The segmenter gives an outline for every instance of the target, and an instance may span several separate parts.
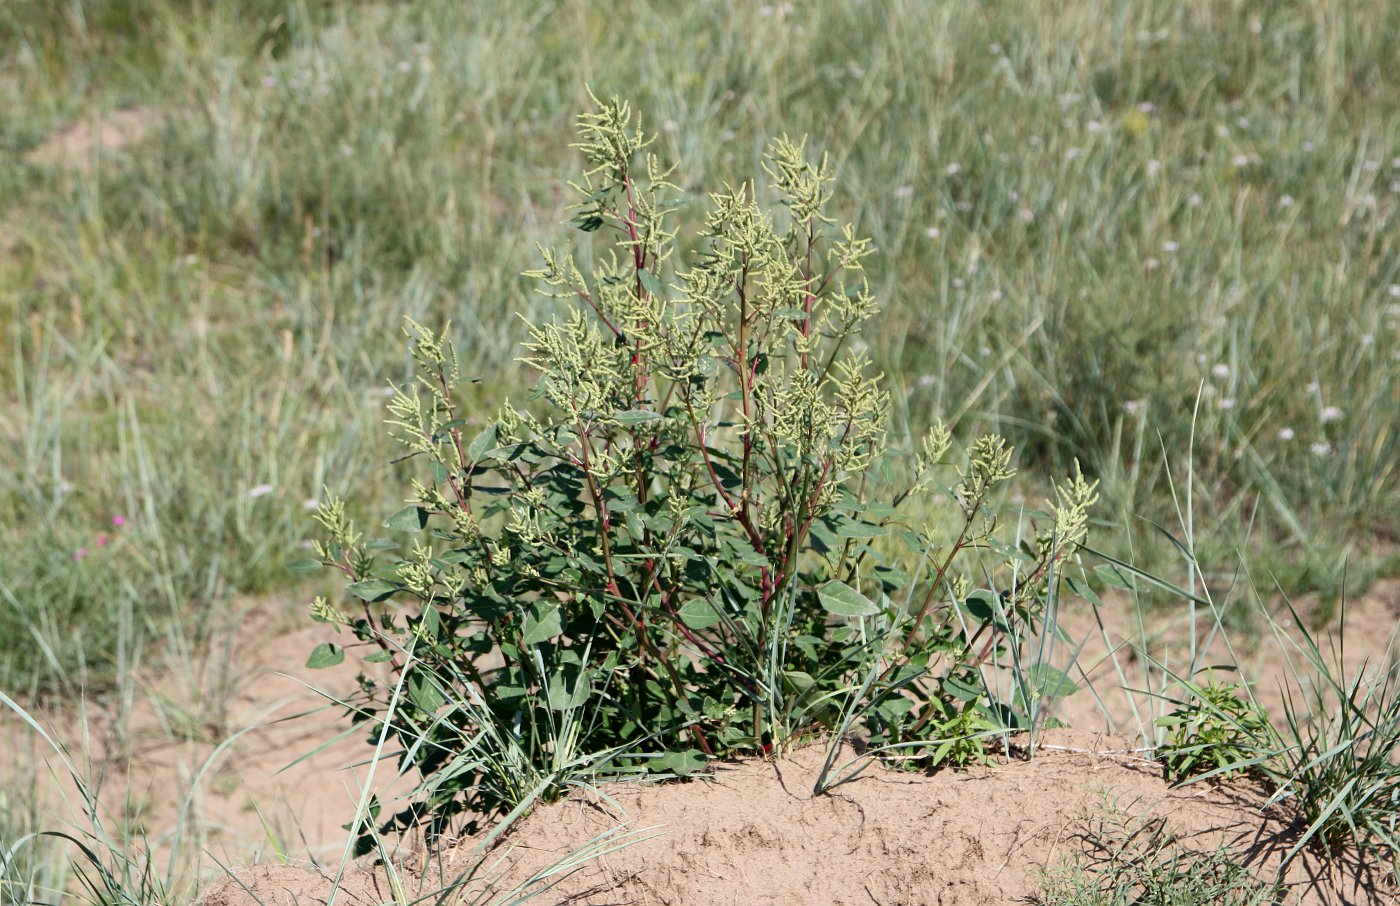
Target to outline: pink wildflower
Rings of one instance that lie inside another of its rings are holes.
[[[112,524],[116,527],[122,527],[126,525],[127,521],[123,515],[114,515],[112,518]]]

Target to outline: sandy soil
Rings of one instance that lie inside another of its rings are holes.
[[[1109,805],[1136,816],[1161,815],[1197,848],[1228,845],[1260,874],[1272,873],[1289,844],[1290,830],[1283,815],[1261,810],[1263,791],[1249,787],[1169,789],[1155,766],[1122,752],[1122,739],[1056,730],[1046,740],[1052,747],[1034,760],[927,776],[874,769],[822,796],[811,792],[825,749],[809,746],[780,761],[721,765],[710,780],[660,786],[614,787],[538,810],[510,833],[481,873],[501,891],[514,889],[591,838],[623,824],[652,836],[587,863],[541,895],[541,902],[589,904],[936,904],[940,906],[1033,903],[1041,888],[1042,871],[1081,851],[1087,826]],[[204,906],[287,905],[327,902],[333,880],[295,866],[265,866],[246,870],[210,893]],[[1371,904],[1382,894],[1340,871],[1326,876],[1312,860],[1303,859],[1288,874],[1291,901],[1303,904]],[[336,903],[385,903],[395,890],[382,872],[363,871],[343,879]],[[472,864],[465,846],[450,858],[444,871],[399,875],[399,888],[412,899],[455,878]],[[463,902],[484,887],[479,875]]]
[[[608,800],[583,796],[534,813],[509,833],[479,872],[509,889],[592,838],[624,825],[656,836],[596,860],[540,898],[544,902],[610,903],[777,902],[955,904],[1021,902],[1038,890],[1040,872],[1075,853],[1085,821],[1112,805],[1133,815],[1160,814],[1204,848],[1228,842],[1262,871],[1271,870],[1287,837],[1287,816],[1261,812],[1261,792],[1249,788],[1169,790],[1155,767],[1139,758],[1138,727],[1152,701],[1120,694],[1107,650],[1134,634],[1125,601],[1110,598],[1104,609],[1105,634],[1083,613],[1065,619],[1072,636],[1090,638],[1081,655],[1103,703],[1085,690],[1056,705],[1056,713],[1077,729],[1051,732],[1036,759],[985,770],[918,776],[876,769],[820,798],[811,794],[819,753],[805,749],[783,762],[722,765],[711,782],[607,790]],[[353,689],[354,659],[328,671],[297,668],[327,632],[273,602],[248,602],[235,631],[177,669],[153,668],[128,699],[86,711],[93,774],[103,773],[103,801],[114,815],[127,815],[153,841],[161,868],[178,831],[187,857],[201,850],[236,868],[237,879],[213,888],[208,904],[323,902],[347,841],[342,826],[352,813],[371,753],[361,731],[318,751],[345,727],[340,715],[311,685],[337,696]],[[1350,669],[1389,662],[1400,606],[1400,580],[1382,583],[1347,611],[1344,659]],[[1275,707],[1290,673],[1280,646],[1270,639],[1235,648],[1265,705]],[[1314,904],[1376,903],[1382,895],[1334,876],[1309,885],[1306,862],[1296,862],[1290,876],[1301,903]],[[416,860],[409,840],[400,880],[408,888],[428,889],[466,869],[468,847],[448,857],[447,875]],[[336,903],[385,902],[385,874],[351,872]],[[72,747],[82,739],[81,723],[71,711],[42,715]],[[1150,628],[1160,648],[1188,637],[1184,622],[1170,619]],[[377,768],[375,788],[387,798],[408,787],[387,763]],[[1124,647],[1117,654],[1131,681],[1140,667]],[[1112,725],[1118,736],[1094,735]]]
[[[330,703],[325,695],[343,698],[353,690],[358,669],[349,659],[337,667],[315,671],[301,666],[327,631],[299,614],[272,616],[286,605],[247,601],[236,631],[224,635],[189,660],[153,666],[134,679],[129,695],[84,706],[31,706],[36,718],[72,752],[87,751],[89,762],[80,766],[87,782],[100,778],[105,825],[143,831],[154,845],[156,862],[163,870],[177,838],[184,858],[205,850],[227,865],[281,852],[304,859],[339,861],[347,842],[343,826],[353,813],[373,755],[362,730],[326,746],[347,728],[342,709]],[[61,794],[48,803],[51,824],[86,826],[62,763],[8,715],[0,715],[0,731],[42,765],[40,781]],[[383,763],[376,770],[372,790],[389,796],[410,786],[402,780],[395,785],[393,764]],[[14,759],[0,759],[0,771],[15,769]]]

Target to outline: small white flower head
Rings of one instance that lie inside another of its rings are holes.
[[[1003,291],[999,289],[993,289],[990,294],[990,298],[994,301],[1001,301],[1004,297]]]
[[[1400,194],[1400,180],[1392,180],[1389,186],[1389,189],[1392,194]]]
[[[952,279],[952,284],[955,288],[959,289],[964,288],[965,282],[961,277],[956,277]]]
[[[1314,380],[1305,385],[1305,389],[1308,393],[1317,394],[1320,390],[1320,383]]]
[[[1065,153],[1065,159],[1068,161],[1072,161],[1081,156],[1082,152],[1078,147],[1070,147]]]
[[[1146,172],[1148,176],[1155,176],[1161,171],[1161,162],[1156,159],[1150,159],[1146,165]]]
[[[1230,133],[1229,127],[1223,124],[1216,124],[1214,131],[1215,135],[1220,138],[1225,138],[1229,137]]]
[[[981,357],[986,358],[991,356],[993,350],[988,346],[984,345],[979,348],[979,353]]]
[[[1391,303],[1386,306],[1385,312],[1387,317],[1393,318],[1400,317],[1400,303]]]
[[[1327,456],[1331,454],[1332,450],[1330,443],[1318,441],[1311,444],[1309,448],[1314,455],[1321,456]]]
[[[1369,346],[1374,344],[1375,338],[1373,334],[1369,333],[1366,333],[1361,335],[1359,339],[1361,344],[1364,346]]]
[[[1245,130],[1249,128],[1250,122],[1247,117],[1239,116],[1236,121],[1236,125],[1242,130]]]
[[[1322,422],[1330,422],[1338,420],[1342,418],[1343,412],[1339,407],[1333,406],[1325,406],[1321,411],[1320,415]]]
[[[1312,152],[1315,148],[1315,143],[1309,140],[1305,140],[1301,145],[1301,149],[1305,152]]]
[[[1295,203],[1295,199],[1290,195],[1284,194],[1286,195],[1281,196],[1278,203],[1281,208],[1291,208]]]
[[[1219,400],[1218,404],[1220,409],[1225,410],[1233,410],[1236,406],[1236,399],[1232,397],[1224,397]]]
[[[1159,260],[1154,257],[1149,257],[1144,263],[1145,268],[1150,271],[1157,269],[1160,265]]]
[[[1140,400],[1127,400],[1122,403],[1122,407],[1125,414],[1132,415],[1137,413],[1144,408],[1144,403]]]
[[[248,497],[256,499],[268,495],[274,491],[274,487],[269,484],[258,484],[248,489]]]
[[[865,70],[857,63],[853,62],[848,65],[848,70],[851,76],[856,79],[862,79],[865,75]]]
[[[936,376],[932,374],[924,374],[919,376],[917,382],[920,387],[930,387],[936,384],[937,380]]]
[[[1137,109],[1142,113],[1150,115],[1156,112],[1156,105],[1149,101],[1144,101],[1137,104]]]
[[[67,494],[72,492],[76,486],[71,482],[66,480],[62,480],[56,484],[56,491],[61,494]]]
[[[1018,210],[1017,215],[1020,221],[1028,223],[1034,220],[1034,212],[1028,208],[1023,207]]]
[[[410,62],[406,60],[398,62],[397,69],[400,73],[409,73],[412,69],[414,65]]]
[[[1247,166],[1250,164],[1251,160],[1249,156],[1245,154],[1238,154],[1233,157],[1232,162],[1237,168],[1242,168]]]
[[[1189,207],[1199,207],[1203,202],[1203,198],[1199,193],[1193,192],[1188,195],[1187,202]]]
[[[1393,283],[1388,285],[1387,290],[1388,295],[1396,298],[1400,298],[1400,284]]]
[[[1364,160],[1362,166],[1363,170],[1367,172],[1377,172],[1381,167],[1379,162],[1372,160]]]
[[[1282,427],[1277,433],[1277,438],[1281,441],[1287,442],[1292,440],[1296,437],[1295,432],[1291,427]]]
[[[1042,147],[1043,141],[1039,135],[1033,135],[1028,138],[1028,143],[1031,147],[1038,148]]]
[[[677,132],[679,128],[679,124],[673,119],[667,119],[663,125],[663,130],[669,134],[673,134]]]
[[[1101,122],[1094,120],[1090,120],[1086,125],[1086,130],[1091,134],[1099,134],[1105,131],[1105,127]]]
[[[1179,244],[1173,240],[1167,240],[1162,245],[1162,250],[1169,254],[1175,254],[1179,249]]]
[[[1020,197],[1019,192],[1015,190],[1011,190],[1008,194],[1008,198],[1012,203],[1019,201]]]
[[[320,507],[320,501],[315,498],[307,498],[302,503],[303,510],[314,511]]]
[[[912,186],[908,185],[901,185],[896,188],[893,194],[896,199],[907,199],[913,196],[914,191]]]
[[[1230,367],[1224,363],[1217,363],[1211,367],[1211,374],[1218,379],[1224,379],[1229,377],[1230,373]]]
[[[278,83],[278,79],[274,76],[269,75],[262,78],[261,83],[265,89],[271,89],[277,87]]]
[[[1203,353],[1196,353],[1196,363],[1203,365],[1207,360],[1207,356]]]
[[[958,175],[961,171],[961,165],[956,162],[952,162],[945,167],[945,174],[950,177]]]

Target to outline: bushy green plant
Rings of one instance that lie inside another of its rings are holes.
[[[1228,779],[1256,766],[1261,747],[1267,750],[1272,731],[1266,714],[1257,703],[1243,695],[1238,684],[1217,682],[1213,676],[1203,685],[1183,680],[1186,697],[1177,708],[1157,721],[1157,725],[1168,730],[1168,740],[1156,750],[1168,780],[1177,783],[1202,774]]]
[[[420,806],[400,818],[444,820],[463,807],[518,806],[567,787],[570,764],[687,773],[713,757],[770,751],[837,727],[928,763],[954,753],[929,728],[1018,725],[1016,702],[991,702],[978,670],[1035,625],[1061,563],[1082,543],[1095,490],[1080,474],[1063,485],[1040,533],[1020,544],[998,541],[994,493],[1013,473],[1011,448],[998,436],[981,437],[946,479],[941,476],[953,439],[940,422],[909,458],[887,450],[887,396],[857,334],[878,309],[862,267],[872,244],[833,216],[831,166],[786,137],[771,144],[764,163],[773,205],[752,181],[716,191],[691,243],[679,243],[677,219],[685,204],[628,105],[612,99],[580,117],[578,148],[587,163],[573,219],[583,247],[541,251],[544,264],[532,274],[568,311],[556,320],[530,325],[525,360],[539,375],[534,398],[480,426],[456,401],[463,374],[447,336],[409,322],[417,381],[397,391],[390,404],[392,431],[421,469],[406,506],[385,527],[415,536],[411,548],[362,538],[334,498],[320,509],[319,559],[347,575],[355,615],[318,599],[316,617],[347,627],[394,679],[363,677],[357,718],[377,717],[403,745],[403,761],[427,778]],[[907,522],[900,506],[915,497],[923,523]],[[338,661],[340,649],[323,644],[313,661]]]

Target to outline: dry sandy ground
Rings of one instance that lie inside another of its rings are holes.
[[[503,890],[512,890],[586,841],[623,823],[653,836],[587,863],[541,895],[541,902],[588,904],[937,904],[945,906],[1036,902],[1043,870],[1082,849],[1088,823],[1109,804],[1135,815],[1161,815],[1195,847],[1228,845],[1259,873],[1271,873],[1290,844],[1285,816],[1262,810],[1263,792],[1249,787],[1168,789],[1155,766],[1128,755],[1099,754],[1124,748],[1121,739],[1058,730],[1047,738],[1053,748],[1036,759],[969,771],[945,771],[929,776],[874,769],[822,796],[811,793],[825,749],[809,746],[780,761],[721,765],[709,780],[662,786],[617,787],[538,810],[507,836],[496,861],[482,871]],[[265,866],[242,871],[207,896],[205,906],[285,905],[327,902],[332,879],[294,866]],[[1310,877],[1320,867],[1305,858],[1289,872],[1290,901],[1305,904],[1371,904],[1383,895],[1340,873]],[[381,872],[364,871],[344,878],[335,901],[349,905],[397,901],[394,887]],[[465,846],[439,871],[400,876],[400,895],[411,901],[467,870],[471,862]],[[483,888],[468,883],[463,903]]]
[[[193,658],[152,668],[134,679],[129,694],[100,702],[31,706],[34,716],[73,753],[87,752],[87,762],[79,766],[87,781],[100,777],[105,824],[116,829],[127,823],[145,833],[155,847],[155,862],[163,872],[177,839],[184,859],[205,851],[227,865],[279,851],[306,859],[338,861],[348,837],[342,827],[354,812],[373,752],[361,730],[325,747],[347,729],[342,710],[325,696],[345,697],[354,689],[357,668],[350,661],[331,669],[311,670],[301,666],[327,631],[300,614],[285,615],[285,603],[243,602],[246,612],[235,631],[222,636]],[[15,742],[0,760],[0,771],[13,772],[27,759],[41,763],[38,783],[57,792],[48,806],[53,825],[86,826],[62,762],[9,715],[0,715],[0,735]],[[387,795],[410,788],[406,782],[394,783],[394,766],[385,763],[376,768],[372,789]]]
[[[785,761],[720,766],[713,780],[680,785],[608,789],[609,801],[584,796],[537,812],[508,834],[480,872],[510,889],[596,836],[623,825],[656,836],[595,861],[539,898],[544,902],[612,903],[779,902],[954,904],[1020,902],[1037,892],[1041,871],[1075,853],[1085,821],[1110,805],[1136,816],[1159,814],[1204,848],[1224,842],[1246,854],[1261,871],[1270,871],[1287,836],[1286,815],[1262,812],[1260,791],[1245,788],[1169,790],[1156,768],[1140,759],[1128,697],[1114,694],[1114,672],[1095,624],[1080,613],[1065,622],[1091,640],[1081,655],[1121,736],[1097,735],[1111,720],[1092,696],[1080,692],[1057,709],[1077,730],[1051,732],[1038,758],[986,770],[941,772],[931,777],[874,770],[824,796],[811,795],[819,751],[802,750]],[[312,685],[339,696],[353,688],[354,660],[327,671],[298,668],[327,630],[281,612],[284,605],[252,602],[236,631],[192,660],[193,674],[151,672],[126,705],[90,706],[86,713],[93,772],[104,773],[103,800],[114,814],[132,814],[155,845],[160,868],[178,829],[188,857],[200,850],[237,869],[237,878],[212,889],[207,903],[319,903],[327,899],[329,866],[339,865],[370,751],[361,732],[318,752],[345,724]],[[1400,581],[1384,582],[1347,611],[1345,659],[1351,670],[1385,661],[1400,611]],[[1272,640],[1239,650],[1265,704],[1275,704],[1289,668]],[[1380,903],[1373,891],[1356,892],[1336,877],[1308,886],[1304,862],[1291,875],[1302,903]],[[351,873],[335,902],[387,902],[384,874]],[[1130,634],[1126,601],[1110,598],[1102,613],[1113,642]],[[82,732],[72,712],[43,714],[59,736],[74,745]],[[387,763],[377,769],[375,788],[389,796],[407,788]],[[414,889],[442,883],[442,872],[406,870],[403,883]],[[1153,627],[1162,645],[1187,635],[1179,620]],[[469,865],[465,848],[449,858],[448,880]],[[1131,675],[1135,662],[1122,650],[1118,656]]]

